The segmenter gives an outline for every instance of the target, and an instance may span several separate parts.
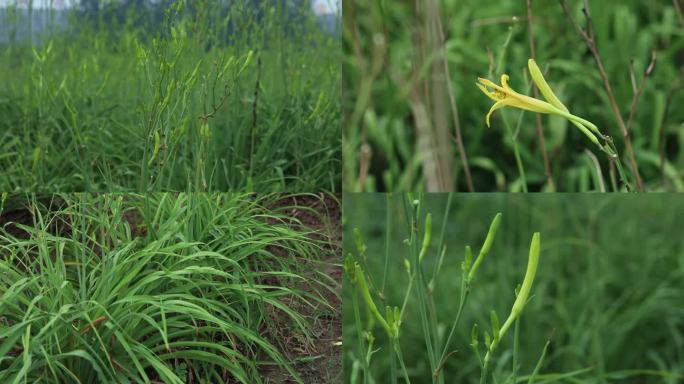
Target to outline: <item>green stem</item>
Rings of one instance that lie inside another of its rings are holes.
[[[418,199],[418,205],[414,206],[414,202],[410,201],[404,206],[408,208],[406,215],[410,221],[410,232],[409,243],[415,270],[417,281],[416,285],[418,304],[426,347],[430,364],[431,372],[435,372],[436,366],[433,339],[427,306],[425,301],[427,297],[425,287],[425,280],[421,267],[419,246],[417,237],[418,233],[418,222],[420,203]],[[433,384],[437,382],[433,374],[431,375]]]
[[[466,278],[463,278],[461,286],[461,291],[457,313],[448,336],[444,345],[443,350],[440,356],[439,363],[439,367],[436,373],[438,376],[443,377],[443,375],[440,375],[442,369],[448,352],[448,347],[454,334],[462,314],[463,309],[469,293],[469,284]]]
[[[355,289],[352,295],[352,304],[354,312],[354,317],[357,336],[358,348],[358,354],[362,361],[363,367],[363,380],[364,384],[369,384],[369,365],[364,353],[363,329],[361,323],[360,311],[359,308],[357,294]]]
[[[519,319],[515,320],[514,332],[514,336],[513,359],[512,381],[514,384],[517,380],[518,361],[519,347]]]
[[[383,276],[381,290],[382,295],[384,296],[385,287],[386,279],[388,273],[389,257],[389,250],[391,230],[391,226],[390,203],[391,196],[388,192],[386,195],[386,226],[385,249],[385,255]]]
[[[509,122],[504,111],[502,109],[502,119],[504,123],[507,133],[510,137],[512,144],[517,167],[518,169],[519,176],[521,179],[523,192],[527,193],[528,192],[526,176],[524,168],[520,154],[517,141],[516,136],[512,130]],[[522,120],[519,117],[518,126]],[[520,115],[522,116],[523,111]]]
[[[410,381],[407,369],[406,368],[405,364],[401,350],[399,343],[399,340],[397,339],[394,345],[395,345],[395,352],[397,356],[401,366],[405,381],[406,384],[410,384]]]
[[[480,379],[480,384],[486,384],[486,377],[488,373],[489,366],[491,357],[490,353],[490,349],[486,354],[484,360],[483,366]]]

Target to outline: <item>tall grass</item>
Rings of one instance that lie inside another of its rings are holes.
[[[179,1],[167,2],[161,15],[133,7],[122,16],[116,1],[100,7],[99,14],[75,10],[68,30],[44,36],[32,46],[30,40],[14,40],[0,47],[0,71],[4,74],[0,87],[0,165],[4,170],[0,183],[1,190],[70,191],[213,191],[338,190],[340,181],[339,117],[339,39],[322,31],[306,5],[294,6],[285,1]],[[17,8],[2,23],[23,23]]]
[[[432,0],[399,2],[357,0],[345,2],[344,19],[343,113],[344,189],[352,191],[582,191],[683,191],[682,111],[674,106],[681,104],[684,75],[681,59],[683,52],[680,0],[648,3],[635,0],[616,2],[593,0],[571,2],[561,1]],[[512,88],[525,95],[539,95],[526,72],[529,58],[535,59],[558,98],[575,114],[595,123],[603,134],[611,137],[620,160],[606,156],[569,122],[558,117],[507,109],[495,112],[488,130],[484,118],[493,103],[474,86],[478,77],[498,81],[500,74],[509,74]]]
[[[684,242],[675,229],[684,210],[684,198],[676,196],[584,195],[574,194],[527,197],[522,195],[485,194],[463,195],[431,194],[409,197],[402,194],[347,194],[345,198],[344,252],[363,271],[371,301],[392,332],[383,331],[382,321],[370,310],[358,281],[345,279],[343,302],[346,382],[477,383],[678,383],[684,379],[682,356],[684,315],[681,286],[684,279]],[[533,261],[529,237],[536,230],[542,231],[541,246],[533,285],[528,292],[527,281],[534,271],[530,262],[525,272],[526,256]],[[426,248],[423,240],[430,229],[432,234]],[[410,203],[418,197],[417,207]],[[524,311],[517,311],[525,301]]]
[[[287,372],[291,380],[303,382],[294,367],[291,343],[281,336],[287,330],[298,337],[302,346],[312,342],[311,319],[302,314],[303,309],[329,306],[322,294],[333,287],[334,281],[318,271],[322,241],[313,240],[311,231],[279,211],[268,210],[276,196],[259,197],[236,194],[159,194],[147,195],[59,195],[47,198],[10,196],[4,205],[4,216],[13,208],[26,205],[25,219],[6,222],[0,230],[0,377],[2,383],[125,382],[221,382],[262,383],[264,369],[275,365]]]

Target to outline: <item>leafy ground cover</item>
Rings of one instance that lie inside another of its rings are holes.
[[[649,2],[638,1],[558,1],[438,0],[401,2],[356,0],[345,2],[343,29],[343,113],[344,189],[352,191],[682,191],[684,166],[683,137],[684,112],[676,106],[683,103],[684,16],[680,0]],[[572,120],[546,109],[529,111],[530,104],[514,103],[510,93],[484,93],[475,85],[481,77],[501,86],[500,77],[507,73],[510,87],[517,92],[546,102],[549,98],[528,70],[528,59],[535,59],[548,85],[570,113],[594,124],[601,136],[595,144]],[[502,101],[491,116],[491,127],[487,130],[485,117],[496,101]]]
[[[17,37],[18,24],[26,30],[26,8],[9,7],[2,22],[10,34],[8,42],[0,45],[0,168],[0,191],[92,191],[300,191],[339,190],[341,158],[339,124],[340,38],[322,30],[306,2],[266,1],[175,1],[155,2],[145,7],[146,2],[85,2],[71,12],[72,22],[64,30],[46,29],[38,41]],[[50,20],[50,13],[43,9],[40,17]]]
[[[684,295],[684,239],[678,235],[678,224],[684,211],[684,197],[671,194],[667,200],[654,194],[637,196],[629,195],[569,194],[550,195],[456,194],[344,194],[344,232],[345,276],[343,298],[343,323],[345,383],[651,383],[672,384],[684,381]],[[540,245],[535,262],[535,242]]]
[[[336,196],[293,196],[237,194],[181,194],[159,193],[146,195],[124,194],[70,194],[47,196],[4,195],[0,224],[0,381],[10,383],[41,382],[119,382],[210,383],[330,382],[340,375],[339,251],[340,229],[334,218],[340,214]]]

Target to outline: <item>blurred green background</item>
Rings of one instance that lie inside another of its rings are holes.
[[[611,190],[610,169],[607,159],[586,137],[564,119],[542,115],[541,123],[548,162],[548,173],[541,152],[534,113],[507,108],[493,113],[491,129],[486,129],[485,116],[493,102],[474,86],[478,76],[499,82],[501,72],[509,74],[512,88],[519,92],[533,96],[527,73],[527,61],[531,56],[526,1],[474,0],[385,1],[349,0],[344,2],[343,124],[344,140],[344,188],[351,191],[389,191],[416,190],[445,191],[470,189],[456,143],[456,125],[448,87],[453,91],[474,191],[589,191],[602,189]],[[684,190],[683,174],[684,166],[684,110],[678,107],[684,100],[682,76],[684,72],[684,18],[675,5],[681,6],[681,0],[634,0],[616,1],[588,0],[596,43],[623,120],[628,123],[633,99],[654,49],[658,61],[636,105],[630,130],[637,164],[646,190]],[[630,181],[634,184],[622,135],[593,56],[557,1],[533,1],[531,11],[536,58],[550,85],[572,113],[590,120],[614,139]],[[583,1],[567,1],[574,19],[584,28]],[[598,176],[594,160],[585,150],[595,155],[603,173]],[[514,142],[518,150],[523,173],[516,162]],[[439,37],[438,22],[443,26],[444,45]]]
[[[501,211],[503,218],[489,255],[480,266],[456,334],[449,349],[458,351],[449,357],[444,369],[446,383],[479,383],[480,367],[470,344],[470,333],[473,323],[479,323],[481,339],[483,330],[489,329],[489,312],[495,309],[502,321],[509,312],[515,298],[514,287],[523,280],[532,232],[541,231],[542,243],[539,267],[532,291],[533,298],[526,306],[520,322],[520,376],[531,374],[549,337],[552,341],[536,382],[596,383],[679,383],[684,379],[684,238],[679,235],[684,214],[684,196],[674,194],[641,196],[572,194],[534,196],[503,194],[461,194],[453,196],[445,231],[447,251],[434,290],[439,325],[448,331],[457,311],[464,245],[471,245],[475,254],[480,250],[492,218]],[[402,242],[408,235],[401,195],[369,194],[344,194],[344,253],[357,256],[352,229],[358,227],[367,246],[367,273],[381,292],[386,245],[386,217],[390,218],[388,271],[382,301],[379,292],[373,292],[378,308],[401,305],[408,282],[403,260],[409,257],[408,247]],[[430,371],[414,289],[400,331],[401,344],[412,383],[430,383]],[[448,194],[428,194],[424,200],[423,215],[429,212],[433,215],[432,244],[422,266],[429,280],[436,258]],[[347,383],[359,360],[350,286],[347,279],[343,298],[345,369]],[[377,323],[373,333],[377,351],[372,357],[370,369],[375,383],[389,383],[389,361],[388,340]],[[503,383],[512,370],[513,332],[503,338],[492,366],[499,383]]]

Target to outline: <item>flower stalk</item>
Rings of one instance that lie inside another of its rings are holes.
[[[508,317],[502,326],[499,328],[498,318],[493,310],[491,314],[491,318],[493,338],[486,337],[485,343],[487,350],[483,363],[480,383],[485,384],[488,371],[492,355],[498,346],[502,338],[510,327],[520,316],[528,300],[536,273],[539,260],[540,248],[540,233],[536,231],[533,235],[530,247],[527,267],[524,279]]]

